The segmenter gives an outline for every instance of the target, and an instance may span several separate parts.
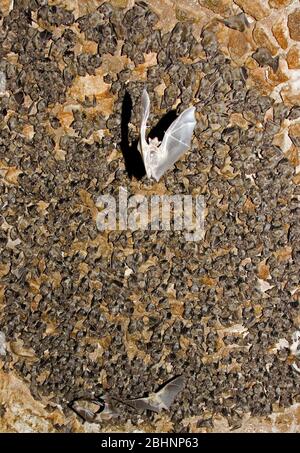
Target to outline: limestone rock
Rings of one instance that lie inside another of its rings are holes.
[[[270,14],[270,10],[266,4],[266,2],[262,0],[235,0],[234,3],[235,3],[246,13],[253,17],[257,20],[260,20],[266,17]]]
[[[229,9],[231,2],[230,0],[199,0],[200,5],[209,9],[216,13],[223,14],[231,10]]]
[[[7,15],[11,10],[13,6],[13,0],[0,0],[0,11],[1,11],[3,15]]]
[[[284,21],[280,21],[280,22],[275,23],[272,28],[272,31],[275,38],[282,49],[287,49],[288,45],[288,41],[286,35],[286,27]]]
[[[290,36],[293,40],[300,41],[300,9],[298,8],[292,13],[288,16],[288,25]]]
[[[245,38],[242,32],[240,32],[236,30],[230,30],[229,33],[228,47],[230,54],[231,58],[236,62],[242,65],[244,61],[245,61],[251,50],[250,44],[249,43]]]
[[[288,6],[291,2],[293,0],[269,0],[269,6],[273,8],[280,8]]]
[[[253,37],[256,43],[259,47],[263,47],[268,48],[272,55],[276,55],[278,48],[272,41],[269,36],[271,35],[261,26],[262,25],[257,24],[253,32]]]
[[[291,47],[288,53],[287,58],[288,67],[291,69],[300,69],[300,47],[296,45],[292,47]]]

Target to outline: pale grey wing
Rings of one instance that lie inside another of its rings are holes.
[[[163,406],[165,409],[169,409],[170,407],[173,403],[177,395],[183,390],[185,381],[183,376],[179,376],[168,383],[156,394],[161,406]]]
[[[140,398],[131,400],[127,400],[125,401],[128,405],[137,410],[140,411],[151,410],[149,411],[159,412],[161,408],[160,409],[159,403],[155,404],[150,398],[146,397],[144,398]]]
[[[146,140],[146,135],[147,121],[149,116],[150,110],[150,98],[145,88],[142,93],[141,102],[141,118],[140,135],[139,150],[142,156],[144,163],[147,175],[150,179],[151,175],[149,165],[149,155],[148,148],[149,146]]]
[[[159,148],[157,163],[156,165],[152,165],[152,176],[158,181],[165,172],[172,167],[175,163],[190,147],[194,128],[196,124],[195,115],[195,107],[190,107],[180,114],[180,115],[170,126],[166,132],[162,142]]]

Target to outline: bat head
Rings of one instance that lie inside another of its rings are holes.
[[[161,142],[159,141],[157,137],[156,137],[152,139],[150,137],[149,140],[149,145],[153,145],[153,146],[157,147],[159,146]]]

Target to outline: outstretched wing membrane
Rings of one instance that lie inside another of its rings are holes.
[[[183,376],[179,376],[168,383],[158,392],[157,393],[157,398],[159,399],[160,403],[160,404],[164,409],[168,410],[173,403],[178,394],[178,393],[182,391],[184,387],[184,378]]]
[[[148,410],[156,412],[160,412],[162,410],[169,410],[175,399],[179,393],[183,390],[185,381],[183,376],[180,376],[173,379],[161,388],[158,392],[150,394],[148,397],[134,399],[132,400],[127,400],[126,403],[133,407],[137,410],[143,411]]]
[[[167,130],[159,149],[159,158],[155,167],[152,171],[152,176],[158,181],[164,173],[172,167],[175,163],[190,147],[194,128],[196,124],[195,115],[195,107],[191,107],[182,112],[181,114],[170,126]]]

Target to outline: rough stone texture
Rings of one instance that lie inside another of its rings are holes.
[[[298,41],[300,41],[300,25],[299,27],[300,21],[300,9],[298,9],[296,10],[288,16],[288,25],[290,36],[293,40]]]
[[[257,20],[260,20],[266,17],[270,14],[270,10],[266,4],[266,2],[262,0],[235,0],[234,4],[235,3],[248,14]]]
[[[7,15],[9,13],[12,8],[13,4],[13,0],[1,0],[0,5],[0,10],[3,15]]]
[[[20,187],[33,198],[25,207],[36,222],[34,228],[41,247],[51,240],[52,225],[40,221],[58,212],[55,222],[70,221],[59,206],[58,199],[69,209],[74,209],[74,218],[69,230],[60,233],[59,249],[52,247],[53,257],[40,256],[29,261],[37,269],[24,274],[22,253],[13,264],[14,276],[24,279],[30,310],[34,315],[50,287],[55,295],[62,286],[68,294],[70,279],[59,270],[60,250],[64,250],[73,272],[72,280],[79,295],[74,302],[84,310],[92,299],[85,300],[87,279],[93,292],[106,291],[108,301],[115,301],[117,296],[133,302],[135,329],[130,331],[127,313],[111,311],[111,305],[105,301],[102,316],[107,318],[113,330],[99,338],[90,330],[83,347],[88,346],[89,364],[102,363],[96,370],[98,383],[89,384],[92,390],[98,385],[105,390],[110,389],[111,366],[106,367],[109,360],[117,367],[118,358],[107,355],[114,338],[124,336],[129,359],[138,370],[151,361],[151,325],[161,321],[165,344],[159,361],[164,379],[173,373],[174,357],[192,356],[202,348],[200,365],[214,373],[217,365],[221,377],[235,376],[238,385],[243,356],[239,351],[248,351],[247,335],[261,323],[263,331],[270,333],[273,308],[267,303],[274,287],[271,275],[284,267],[295,266],[295,274],[299,276],[299,268],[292,261],[294,250],[287,243],[273,253],[270,262],[260,256],[263,248],[258,248],[254,259],[258,287],[263,296],[256,301],[245,300],[243,306],[249,325],[247,329],[233,320],[227,327],[211,317],[209,312],[228,311],[228,307],[210,306],[206,317],[201,314],[201,324],[197,329],[202,341],[186,336],[192,324],[186,316],[186,306],[196,301],[191,288],[197,263],[193,263],[187,277],[188,297],[179,295],[185,290],[175,288],[177,279],[167,287],[166,297],[170,318],[162,322],[152,305],[158,306],[159,298],[144,299],[141,292],[122,295],[118,289],[105,288],[105,280],[111,281],[111,274],[101,280],[94,270],[96,261],[109,268],[109,263],[123,259],[124,250],[118,246],[118,238],[94,234],[95,222],[98,212],[93,196],[99,189],[106,190],[116,177],[130,186],[132,193],[168,193],[178,183],[174,174],[156,184],[135,180],[128,182],[120,152],[116,144],[104,148],[105,159],[81,168],[105,137],[111,133],[105,122],[120,105],[121,92],[110,90],[121,70],[129,69],[129,84],[136,84],[148,81],[148,69],[157,67],[157,52],[149,52],[135,65],[129,57],[121,54],[121,47],[118,42],[113,54],[104,53],[100,66],[93,69],[83,63],[78,74],[71,63],[68,67],[70,83],[66,91],[61,83],[61,73],[67,64],[62,57],[64,45],[68,45],[77,54],[96,55],[97,43],[87,38],[75,23],[69,27],[75,35],[75,46],[60,40],[65,27],[55,25],[33,15],[39,31],[46,29],[58,40],[49,51],[57,65],[53,68],[53,101],[46,109],[51,118],[37,134],[37,124],[14,122],[17,100],[27,108],[32,104],[28,94],[20,95],[7,106],[10,128],[16,134],[11,141],[12,148],[16,140],[25,140],[25,149],[35,163],[35,169],[27,168],[25,159],[20,166],[17,153],[24,148],[24,142],[12,152],[13,158],[8,161],[1,153],[0,172],[3,194],[13,191],[1,230],[8,250],[17,252],[23,246],[13,225],[15,195]],[[170,31],[178,21],[191,21],[196,40],[193,59],[202,59],[206,57],[200,37],[204,25],[214,30],[222,50],[234,66],[245,66],[248,72],[247,87],[271,96],[279,103],[284,100],[289,108],[300,105],[299,66],[299,47],[294,42],[299,40],[299,12],[297,3],[283,0],[255,1],[191,1],[149,0],[149,4],[158,15],[157,30]],[[49,368],[36,369],[38,345],[31,346],[10,332],[10,338],[2,351],[9,359],[8,363],[2,356],[0,377],[0,430],[21,432],[88,431],[130,431],[135,429],[160,432],[176,430],[180,411],[177,404],[177,420],[166,413],[119,422],[112,427],[81,422],[66,406],[62,408],[52,392],[39,390],[49,377]],[[284,397],[280,407],[274,403],[264,416],[255,415],[255,403],[251,414],[229,413],[235,394],[221,390],[214,400],[229,416],[223,417],[213,411],[208,398],[203,401],[198,389],[199,414],[181,419],[182,427],[191,432],[223,431],[276,432],[299,432],[300,420],[296,384],[294,398]],[[230,113],[226,127],[240,127],[245,133],[253,125],[257,136],[267,120],[276,146],[284,153],[290,165],[287,174],[294,168],[292,182],[299,186],[299,158],[300,116],[295,109],[286,114],[284,106],[273,106],[254,113],[250,102],[249,110]],[[155,270],[158,266],[158,256],[148,256],[149,250],[143,245],[144,256],[131,258],[135,250],[133,237],[122,237],[126,244],[125,282],[128,286],[135,273],[145,275],[150,284],[156,281]],[[232,166],[236,160],[227,144],[217,150],[214,163],[207,162],[204,154],[200,165],[202,186],[212,170],[216,181],[234,181],[238,170]],[[272,345],[269,355],[270,363],[277,362],[286,373],[283,378],[295,383],[297,360],[289,348],[291,332],[285,331],[283,347]],[[72,12],[75,20],[94,11],[103,1],[51,0],[48,4],[63,7]],[[208,275],[201,275],[198,284],[203,292],[219,301],[224,299],[217,269],[211,269]],[[8,280],[12,267],[6,260],[0,264],[0,278],[6,279],[0,289],[0,310],[5,307],[7,290],[18,291],[14,280]],[[267,65],[260,67],[252,56],[259,46],[268,48],[274,58],[280,57],[279,67],[276,72]],[[170,74],[163,74],[155,84],[154,116],[158,119],[164,110],[158,106],[170,82]],[[248,16],[250,24],[243,32],[227,27],[220,19],[241,13],[241,8]],[[248,196],[243,202],[235,222],[243,226],[244,219],[255,214],[258,201]],[[59,329],[59,316],[44,314],[40,322],[46,326],[45,335],[53,338]],[[290,290],[290,298],[281,303],[298,305],[300,292],[299,285],[283,279],[279,285]],[[217,243],[209,258],[215,263],[224,256],[230,256],[234,263],[237,252],[229,247],[218,247]],[[47,172],[56,181],[51,196],[39,193],[37,188]],[[13,65],[20,69],[21,64],[9,42],[5,41],[2,46],[11,70]],[[59,191],[69,177],[70,166],[75,189],[75,204],[69,205],[68,194]],[[185,334],[181,335],[172,356],[170,339],[183,319]],[[247,392],[260,398],[263,392],[251,376]],[[165,251],[168,262],[177,259],[178,241]],[[222,204],[218,188],[211,193],[212,203],[220,203],[225,214],[229,206]],[[20,216],[20,232],[31,235],[29,222]],[[11,9],[12,2],[0,0],[0,10],[6,17]],[[131,8],[135,1],[116,0],[111,2],[116,7]],[[20,326],[28,308],[22,297],[17,300],[20,305]],[[72,339],[83,330],[83,319],[79,317],[72,333]],[[296,330],[300,325],[299,311],[295,307],[291,328]],[[279,202],[284,206],[291,197],[284,186]],[[195,175],[191,171],[181,179],[187,188]],[[199,109],[199,127],[205,130],[207,120]],[[230,306],[234,319],[241,320],[241,309]],[[200,143],[205,134],[196,139],[200,158],[206,149]],[[44,153],[42,165],[35,156],[35,146]],[[241,274],[251,261],[246,257],[240,268]],[[131,121],[132,133],[137,129],[136,114]],[[220,130],[219,117],[212,125],[216,133]],[[194,98],[202,80],[202,76],[193,87]],[[8,89],[14,93],[17,87],[10,79]],[[40,86],[42,96],[47,94],[47,83]],[[186,162],[179,162],[178,169],[184,173]],[[32,145],[36,134],[43,145]],[[40,121],[43,122],[44,107],[40,105]],[[165,106],[176,105],[171,96]],[[80,376],[82,387],[89,374],[87,369],[85,378]],[[236,138],[227,130],[229,143]],[[210,382],[203,379],[203,393]],[[35,376],[36,384],[30,383],[30,373]],[[188,412],[187,402],[185,393],[183,408]],[[147,390],[153,390],[157,383],[152,382]],[[79,160],[76,150],[79,146],[82,153]],[[95,332],[102,319],[92,326]],[[58,267],[50,265],[52,259],[56,260]],[[46,363],[50,354],[44,349]],[[110,72],[113,81],[104,78]],[[39,320],[32,320],[34,329]],[[99,172],[103,181],[98,185]],[[27,88],[25,74],[22,82]],[[139,390],[143,393],[146,388],[142,385]],[[188,56],[181,59],[188,64]],[[37,179],[30,179],[36,171]],[[108,174],[103,171],[109,166]]]
[[[296,45],[292,47],[291,47],[287,55],[287,59],[288,67],[291,69],[300,69],[300,46],[296,46]]]
[[[275,45],[273,40],[268,31],[262,26],[258,24],[257,24],[253,32],[253,37],[258,47],[262,47],[266,48],[270,51],[273,56],[277,54],[279,48]]]
[[[272,8],[282,8],[289,5],[292,1],[293,0],[269,0],[269,6]]]
[[[288,46],[288,42],[286,34],[287,34],[286,30],[286,26],[285,21],[282,20],[276,23],[275,23],[272,29],[273,34],[281,48],[285,50]]]
[[[209,9],[216,13],[218,13],[222,15],[227,13],[230,11],[231,1],[232,0],[199,0],[200,5]]]

